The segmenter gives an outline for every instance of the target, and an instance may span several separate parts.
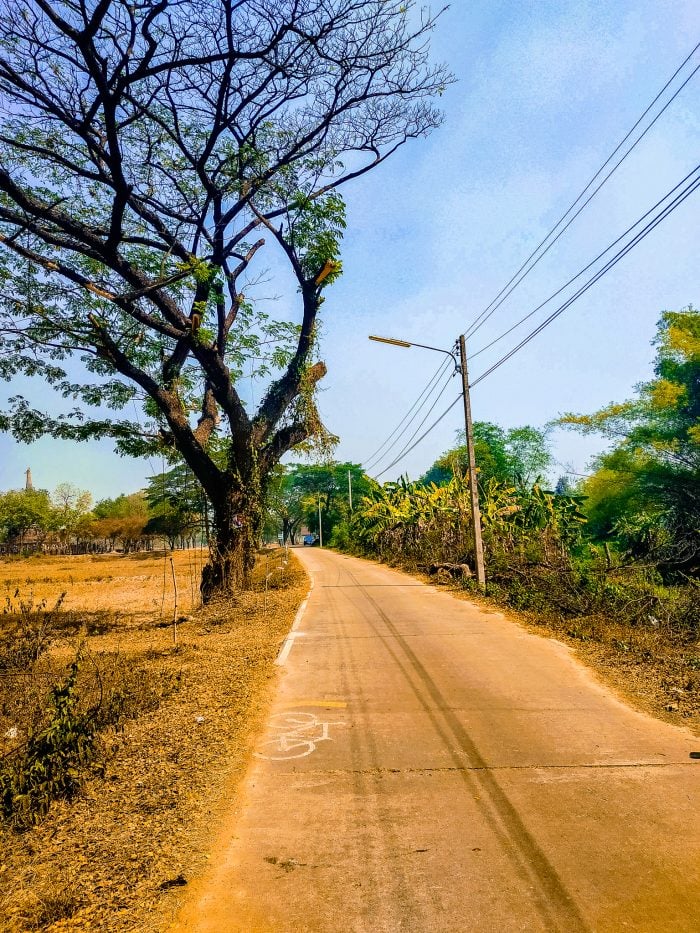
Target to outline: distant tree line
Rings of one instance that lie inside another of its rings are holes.
[[[60,483],[53,493],[40,489],[11,490],[0,494],[0,553],[22,553],[39,551],[57,554],[101,553],[119,551],[126,553],[167,545],[170,549],[190,547],[207,542],[209,533],[209,508],[200,486],[184,465],[178,464],[170,469],[152,477],[144,490],[101,500],[93,505],[91,494],[69,483]]]
[[[373,483],[366,475],[359,464],[329,460],[324,463],[278,465],[271,478],[266,504],[265,534],[268,539],[280,534],[284,543],[297,544],[302,528],[318,537],[322,534],[324,542],[331,543],[338,529],[347,525],[351,515],[351,497],[356,504],[371,491]]]

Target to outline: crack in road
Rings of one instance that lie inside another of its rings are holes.
[[[698,767],[688,760],[679,762],[639,763],[607,764],[518,765],[472,766],[434,766],[395,768],[384,766],[363,769],[343,768],[317,769],[306,769],[294,771],[299,775],[346,775],[350,774],[361,775],[396,774],[448,773],[512,772],[603,770],[625,770],[658,769],[677,767],[689,768]]]

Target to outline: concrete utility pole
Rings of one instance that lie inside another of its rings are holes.
[[[465,335],[460,335],[459,339],[460,361],[460,366],[462,382],[467,453],[473,530],[473,540],[475,556],[475,565],[477,582],[481,587],[485,587],[485,572],[481,524],[474,447],[466,349]]]
[[[321,504],[321,498],[319,494],[318,501],[318,509],[319,531],[319,545],[322,549],[323,545],[322,527]]]
[[[461,335],[457,342],[460,354],[460,362],[456,357],[456,345],[450,350],[398,339],[369,335],[369,339],[378,342],[406,348],[417,347],[442,353],[451,357],[455,366],[455,372],[460,371],[462,379],[462,391],[465,417],[466,441],[470,487],[470,497],[476,576],[479,585],[485,588],[485,573],[479,502],[473,441],[473,433],[469,387],[465,337]]]
[[[352,493],[352,474],[350,470],[348,470],[348,483],[349,503],[349,507],[351,511],[353,510]]]

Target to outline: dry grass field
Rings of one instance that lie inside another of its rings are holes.
[[[280,566],[280,553],[259,557],[253,589],[230,602],[199,610],[196,582],[202,558],[191,551],[173,554],[178,593],[177,644],[173,640],[174,590],[169,558],[160,554],[12,559],[0,562],[4,612],[0,617],[0,759],[23,741],[45,714],[50,686],[61,682],[78,649],[83,657],[78,684],[85,697],[107,697],[118,706],[119,720],[101,729],[96,766],[86,769],[74,798],[54,800],[45,818],[27,828],[0,822],[0,929],[13,933],[33,930],[158,931],[166,929],[186,886],[206,863],[207,846],[216,834],[219,814],[231,808],[269,698],[275,670],[273,662],[307,588],[307,579],[292,556],[288,566],[272,573],[267,597],[262,584],[269,568]],[[23,670],[12,653],[23,625],[47,618],[41,651]],[[51,610],[65,592],[59,611]]]
[[[173,574],[174,567],[179,613],[184,614],[199,606],[198,581],[207,552],[194,549],[174,552],[141,552],[126,555],[116,554],[69,556],[52,556],[40,555],[23,558],[0,559],[0,593],[5,608],[8,600],[33,598],[34,604],[44,601],[49,605],[65,593],[63,609],[85,611],[95,615],[103,611],[124,622],[144,622],[162,615],[172,619],[175,597]]]

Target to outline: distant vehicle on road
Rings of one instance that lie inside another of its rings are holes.
[[[313,546],[317,544],[318,540],[317,536],[313,534],[308,534],[303,536],[303,542],[304,546]]]

